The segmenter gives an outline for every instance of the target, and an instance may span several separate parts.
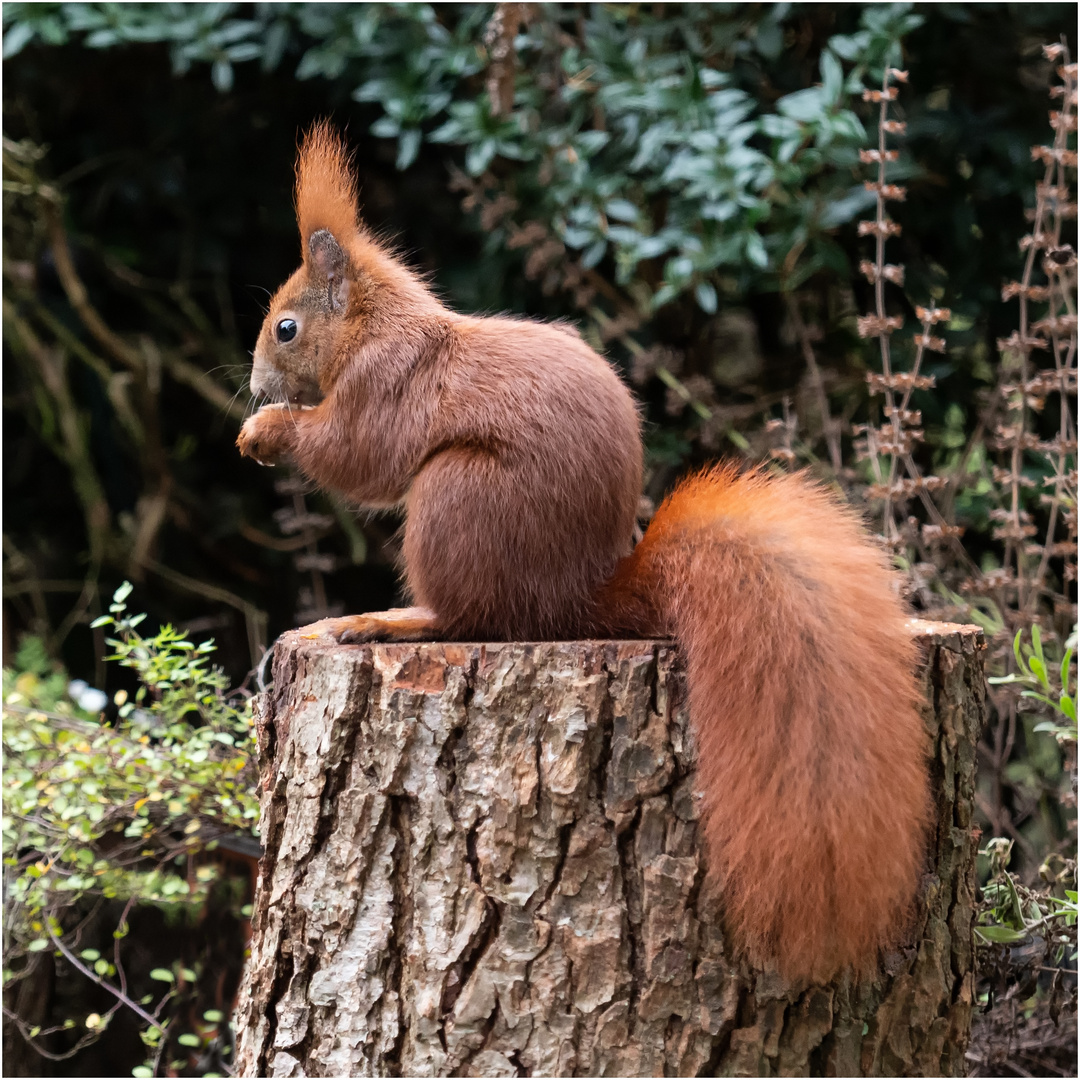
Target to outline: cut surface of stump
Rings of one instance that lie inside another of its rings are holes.
[[[251,957],[240,999],[238,1071],[247,1076],[365,1076],[962,1075],[972,1007],[975,836],[971,819],[977,737],[983,716],[982,637],[974,627],[913,623],[924,656],[925,718],[936,818],[910,946],[885,956],[878,978],[819,986],[789,985],[774,972],[750,969],[724,941],[722,892],[704,870],[684,672],[675,646],[653,641],[345,646],[291,632],[277,643],[273,689],[259,699],[264,857],[255,905]]]

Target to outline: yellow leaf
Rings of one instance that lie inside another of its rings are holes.
[[[30,672],[25,672],[17,677],[15,684],[15,689],[20,693],[24,695],[32,693],[38,682],[37,676]]]

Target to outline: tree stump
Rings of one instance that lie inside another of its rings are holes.
[[[775,972],[752,970],[724,944],[721,895],[705,874],[696,821],[693,742],[688,725],[684,672],[675,646],[657,641],[343,646],[291,632],[277,644],[273,689],[258,701],[264,846],[248,970],[240,999],[238,1070],[244,1076],[962,1075],[972,1007],[975,837],[972,820],[976,743],[983,717],[982,636],[975,627],[912,624],[924,649],[925,717],[937,814],[911,947],[887,956],[877,979],[810,987],[786,985]]]

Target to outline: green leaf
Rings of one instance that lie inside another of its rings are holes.
[[[197,1035],[190,1033],[183,1033],[177,1037],[177,1042],[182,1045],[196,1048],[202,1046],[202,1041]]]
[[[1018,666],[1021,672],[1027,674],[1027,668],[1021,653],[1020,644],[1022,634],[1022,630],[1018,630],[1013,641],[1013,651]]]
[[[496,142],[492,139],[485,139],[467,148],[465,160],[466,169],[470,175],[477,176],[482,174],[496,154]]]
[[[275,70],[283,56],[288,41],[290,28],[288,22],[282,18],[271,25],[264,37],[262,51],[261,69],[266,73]]]
[[[729,427],[725,432],[725,436],[742,452],[750,452],[750,443],[746,438],[733,427]]]
[[[828,42],[829,49],[843,59],[854,62],[862,59],[862,54],[867,50],[870,40],[870,34],[864,30],[852,35],[836,35],[830,38]]]
[[[778,112],[793,119],[805,122],[812,122],[820,120],[824,112],[824,104],[822,88],[812,87],[785,96],[777,100],[776,107]]]
[[[779,24],[779,18],[774,16],[774,18],[764,19],[757,25],[755,36],[755,43],[758,51],[765,59],[774,60],[780,56],[783,51],[784,41],[783,27]]]
[[[619,221],[630,223],[636,221],[639,215],[638,206],[626,199],[618,198],[607,201],[604,208],[606,214],[609,218]]]
[[[825,103],[832,105],[836,103],[843,90],[844,77],[842,67],[834,54],[827,48],[822,51],[820,61],[820,68],[822,79],[822,92]]]
[[[23,49],[33,37],[35,32],[33,25],[25,21],[16,23],[6,29],[3,35],[3,48],[2,53],[3,59],[7,59],[15,55]]]
[[[171,970],[163,968],[155,968],[148,974],[151,979],[168,983],[174,983],[175,977]]]
[[[851,188],[842,196],[831,200],[823,206],[817,218],[817,225],[823,229],[831,229],[846,223],[852,220],[876,202],[876,193],[866,190],[861,184]]]
[[[605,255],[608,247],[607,241],[601,238],[586,248],[581,257],[581,263],[584,268],[589,269],[597,265]]]
[[[600,150],[611,140],[611,134],[605,131],[587,130],[576,134],[574,138],[574,148],[584,157],[588,157]]]
[[[1012,875],[1007,873],[1005,876],[1005,883],[1010,899],[1014,918],[1021,926],[1025,925],[1024,920],[1021,901],[1015,885],[1014,879]]]
[[[1044,664],[1044,656],[1041,638],[1041,631],[1038,623],[1033,623],[1031,630],[1034,653],[1039,660],[1041,664]]]
[[[1044,688],[1049,689],[1049,683],[1046,669],[1042,659],[1038,656],[1033,655],[1030,659],[1029,664],[1030,670],[1032,671]]]
[[[1034,691],[1027,690],[1021,693],[1021,697],[1035,699],[1054,708],[1057,708],[1058,703],[1045,695]]]
[[[416,159],[421,143],[421,131],[417,128],[410,128],[402,132],[399,138],[396,162],[396,167],[400,172],[409,167]]]
[[[1001,926],[975,926],[975,933],[988,943],[999,943],[1004,944],[1022,941],[1027,938],[1028,933]]]
[[[717,295],[714,287],[709,281],[700,281],[695,288],[695,298],[702,310],[711,315],[716,313],[717,308]]]
[[[750,263],[760,269],[765,269],[769,264],[768,254],[761,236],[756,232],[750,232],[746,239],[746,256]]]
[[[215,60],[210,70],[210,76],[216,91],[222,95],[232,90],[232,66],[227,59]]]
[[[392,117],[384,116],[375,121],[370,128],[371,133],[380,138],[393,138],[398,136],[401,130],[399,122]]]
[[[654,310],[658,310],[662,307],[676,298],[678,291],[673,285],[665,283],[661,288],[656,291],[651,300],[651,305]]]

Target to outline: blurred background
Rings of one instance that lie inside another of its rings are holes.
[[[618,366],[644,405],[648,498],[654,504],[682,472],[720,456],[810,468],[852,500],[893,549],[917,611],[985,625],[997,676],[1030,673],[1012,639],[1037,624],[1048,655],[1059,664],[1075,621],[1075,309],[1056,359],[998,346],[1021,326],[1017,298],[1002,299],[1008,281],[1032,290],[1030,322],[1055,312],[1039,262],[1026,272],[1021,237],[1053,210],[1056,250],[1075,249],[1075,195],[1036,193],[1047,165],[1031,148],[1054,143],[1048,91],[1063,81],[1044,45],[1061,43],[1075,56],[1075,4],[212,4],[8,3],[3,6],[3,485],[4,668],[77,677],[105,693],[107,719],[138,682],[131,669],[106,662],[108,625],[92,627],[126,579],[134,610],[213,640],[229,683],[243,684],[279,632],[326,614],[379,609],[399,602],[397,518],[361,514],[285,472],[240,459],[233,442],[249,406],[246,373],[267,298],[300,262],[290,185],[298,137],[315,118],[331,117],[355,148],[364,216],[457,310],[568,318]],[[983,753],[982,827],[1016,844],[1014,867],[1034,884],[1046,859],[1075,853],[1075,754],[1003,685]],[[905,185],[887,209],[903,230],[886,241],[886,314],[903,322],[891,337],[893,371],[917,370],[935,383],[913,392],[893,450],[866,375],[881,371],[880,340],[857,321],[875,310],[875,240],[858,223],[875,215],[879,103],[868,99],[889,65],[907,72],[888,108],[889,183]],[[1056,159],[1075,184],[1075,134]],[[948,310],[937,323],[919,323],[918,306]],[[1067,374],[1028,386],[1034,368],[1062,371]],[[887,488],[898,467],[915,486]],[[918,346],[931,325],[944,347]]]
[[[874,198],[863,190],[856,148],[875,139],[876,109],[841,83],[875,57],[867,16],[901,44],[911,79],[896,107],[909,125],[898,167],[910,189],[888,260],[907,265],[907,287],[891,303],[935,301],[953,311],[958,329],[934,364],[938,391],[922,403],[929,451],[939,453],[979,425],[978,392],[993,385],[994,342],[1016,323],[999,290],[1021,270],[1020,238],[1037,177],[1028,148],[1044,139],[1050,67],[1040,48],[1072,26],[1069,5],[930,5],[903,15],[888,5],[528,5],[506,58],[493,61],[492,8],[482,5],[6,5],[5,10],[4,656],[26,630],[41,635],[72,670],[92,680],[101,646],[85,628],[125,577],[151,615],[213,632],[230,673],[241,679],[269,640],[326,605],[372,611],[396,600],[394,519],[355,517],[320,492],[302,495],[310,529],[298,532],[294,492],[278,490],[281,474],[241,460],[232,445],[247,404],[246,369],[267,298],[300,261],[290,190],[298,134],[317,117],[332,116],[356,147],[364,213],[457,309],[571,318],[600,341],[648,406],[649,494],[655,498],[689,465],[722,454],[739,455],[789,396],[794,409],[807,368],[780,289],[797,288],[839,414],[866,419],[865,369],[874,352],[856,338],[852,316],[870,293],[855,267],[874,251],[855,226]],[[707,420],[656,372],[659,365],[712,414]],[[799,101],[834,68],[838,85]]]

